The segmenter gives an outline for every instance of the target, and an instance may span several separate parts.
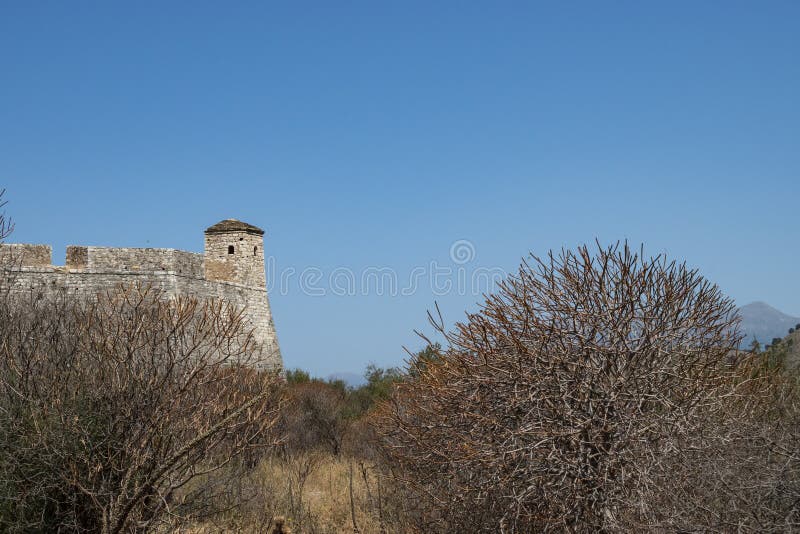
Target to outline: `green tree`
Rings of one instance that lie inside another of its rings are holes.
[[[286,370],[286,383],[292,385],[297,384],[301,384],[311,382],[313,379],[307,371],[298,368]]]
[[[350,391],[348,401],[347,417],[356,418],[361,416],[367,412],[378,402],[389,398],[391,394],[394,384],[400,382],[406,378],[404,374],[398,367],[382,368],[371,363],[366,367],[364,375],[366,383]]]

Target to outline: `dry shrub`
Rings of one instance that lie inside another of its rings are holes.
[[[343,441],[350,424],[344,413],[346,394],[344,390],[319,381],[311,381],[292,385],[285,390],[286,406],[281,412],[277,428],[282,437],[283,449],[287,454],[303,453],[311,451],[324,450],[336,455],[341,453]]]
[[[641,509],[653,509],[652,490],[664,465],[659,459],[696,436],[706,435],[709,422],[723,417],[724,400],[731,392],[736,366],[729,362],[739,340],[734,304],[693,270],[660,257],[646,259],[623,243],[589,252],[588,246],[522,264],[517,275],[507,279],[476,313],[446,333],[440,319],[433,322],[446,337],[450,347],[416,369],[417,378],[401,384],[390,402],[383,406],[376,423],[383,447],[398,479],[416,496],[422,526],[443,532],[619,531],[654,527]]]
[[[659,457],[653,459],[652,482],[648,493],[640,494],[638,503],[632,503],[631,523],[667,531],[740,532],[792,532],[800,529],[800,393],[797,376],[775,368],[761,356],[751,355],[740,362],[738,375],[723,401],[723,408],[710,417],[700,432],[676,442]]]
[[[216,529],[265,532],[277,517],[285,516],[287,525],[293,532],[316,533],[352,532],[355,524],[361,532],[403,532],[407,530],[404,521],[404,497],[393,484],[387,483],[385,468],[379,462],[372,443],[373,431],[364,420],[351,416],[352,400],[344,388],[317,380],[287,384],[283,391],[284,402],[276,425],[271,431],[281,443],[243,482],[246,493],[257,497],[248,501],[239,514],[228,517],[228,523],[214,523]]]
[[[27,295],[4,293],[0,305],[0,439],[5,445],[0,455],[0,530],[15,531],[45,530],[113,532],[147,530],[165,518],[177,525],[182,518],[217,513],[219,505],[230,506],[230,499],[218,499],[237,477],[237,461],[255,446],[263,446],[264,431],[273,424],[278,407],[273,374],[253,371],[262,361],[240,311],[223,302],[181,297],[169,300],[161,291],[148,286],[120,287],[86,302],[61,293],[43,295],[36,290]]]

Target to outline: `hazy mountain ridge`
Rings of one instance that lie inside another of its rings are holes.
[[[773,338],[784,338],[787,334],[789,329],[800,323],[800,317],[793,317],[778,310],[763,302],[753,302],[739,308],[739,312],[742,319],[740,329],[745,336],[741,346],[746,349],[755,338],[763,345],[771,343]]]

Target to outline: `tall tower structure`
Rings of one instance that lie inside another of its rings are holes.
[[[264,231],[257,227],[235,219],[226,219],[206,229],[203,265],[204,277],[207,282],[224,282],[214,285],[218,294],[231,302],[243,305],[245,314],[253,328],[253,332],[266,358],[264,366],[276,369],[282,368],[282,359],[268,298],[266,286],[264,245],[263,239]]]
[[[264,231],[258,227],[233,219],[225,219],[205,230],[205,279],[211,280],[231,282],[251,287],[266,288],[263,240]]]

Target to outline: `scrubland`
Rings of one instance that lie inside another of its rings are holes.
[[[224,302],[166,298],[151,286],[123,286],[83,302],[65,295],[9,291],[8,274],[0,282],[0,532],[293,532],[297,533],[380,532],[788,532],[800,530],[800,391],[795,367],[787,364],[795,338],[774,341],[767,352],[741,350],[736,308],[720,289],[683,264],[644,256],[622,243],[528,258],[476,311],[448,330],[438,313],[428,317],[444,344],[430,343],[401,369],[368,368],[362,388],[318,380],[297,369],[282,374],[258,369],[259,351],[240,311]],[[8,229],[0,213],[0,240]]]

